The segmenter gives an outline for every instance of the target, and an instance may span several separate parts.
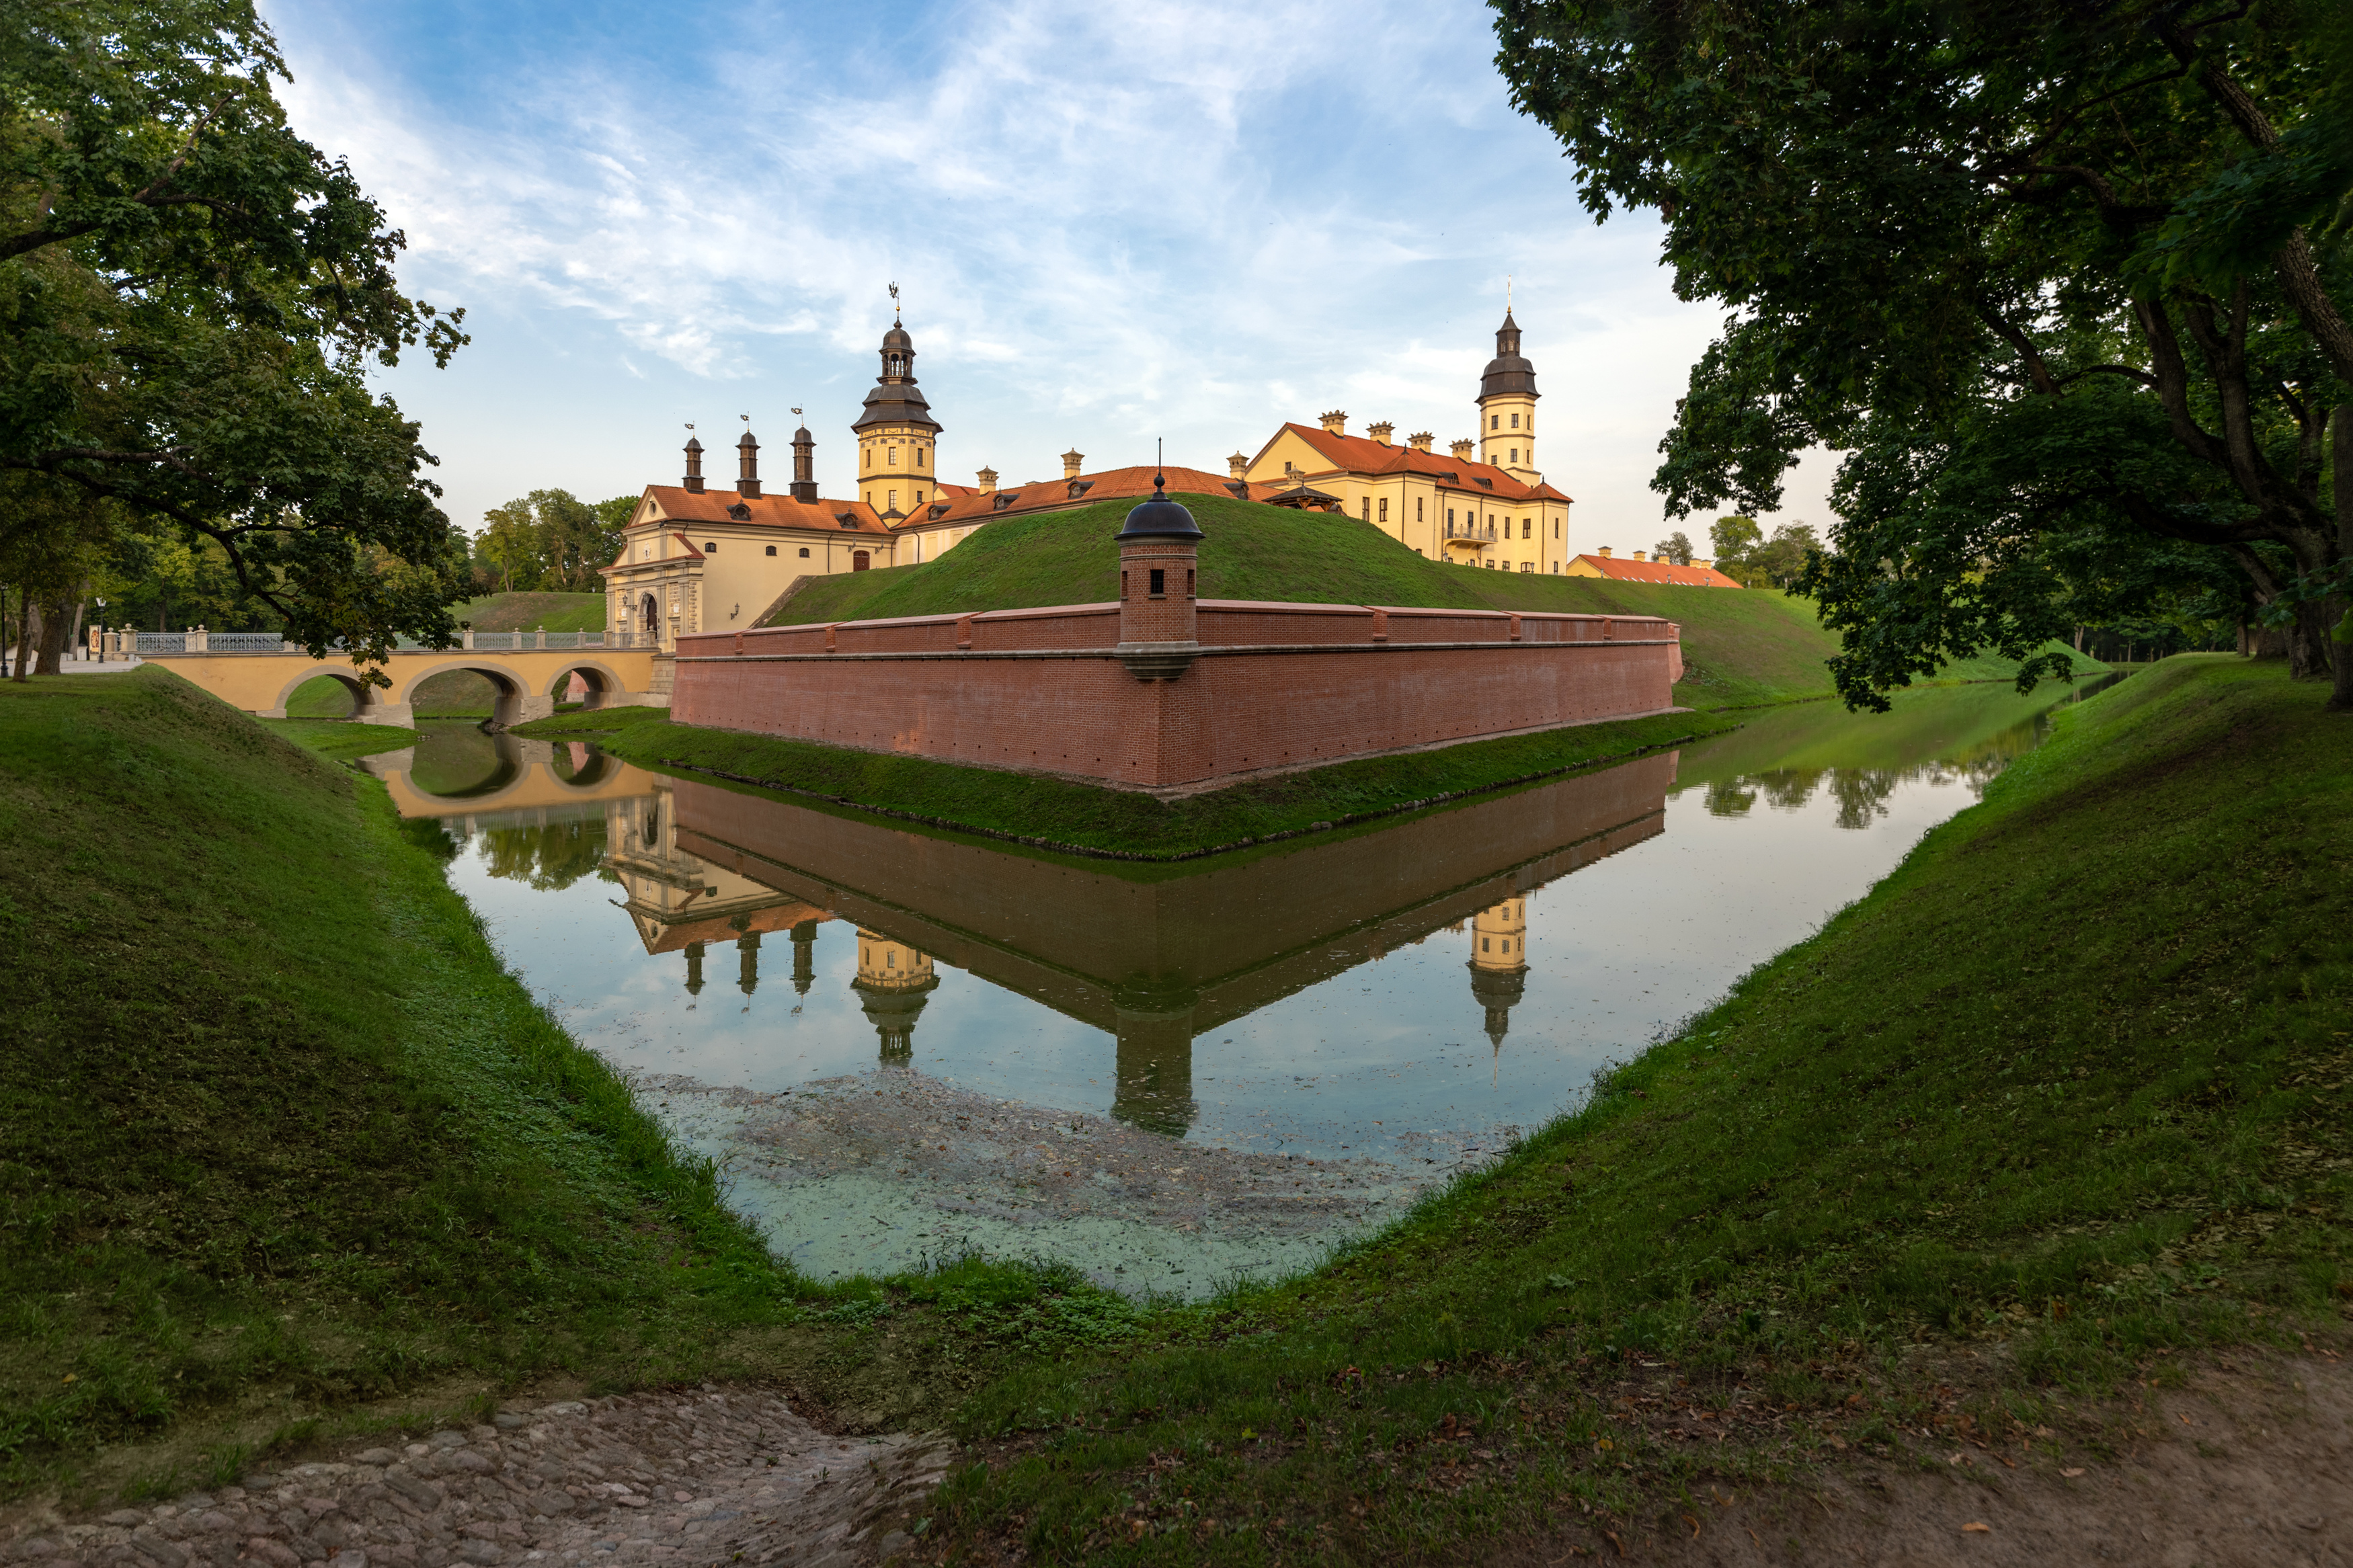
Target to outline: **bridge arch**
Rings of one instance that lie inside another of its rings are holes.
[[[303,668],[280,689],[271,707],[261,711],[280,717],[284,716],[296,692],[314,679],[324,678],[339,683],[353,698],[354,717],[374,700],[380,700],[378,694],[366,687],[353,674],[319,664],[311,664]]]
[[[593,709],[607,705],[612,699],[629,690],[626,679],[609,665],[599,659],[582,658],[566,664],[554,673],[545,694],[559,701],[564,700],[566,689],[574,675],[579,676],[588,689],[583,707]]]

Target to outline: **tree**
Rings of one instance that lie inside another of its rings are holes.
[[[440,364],[465,341],[459,321],[400,292],[391,265],[405,243],[349,171],[290,132],[270,86],[288,72],[249,0],[18,0],[0,25],[0,471],[58,480],[96,514],[164,525],[216,546],[245,592],[269,605],[316,656],[341,640],[358,663],[376,663],[403,633],[446,645],[455,635],[438,588],[459,542],[436,504],[416,426],[364,385],[364,370],[422,342]],[[0,546],[45,549],[18,518],[0,518]],[[385,555],[427,570],[401,576],[375,569]]]
[[[1832,671],[1850,704],[1883,708],[1885,689],[1987,646],[2023,661],[2022,684],[2060,666],[2037,645],[2069,627],[2066,580],[2050,556],[2053,540],[2099,540],[2116,552],[2165,541],[2227,554],[2274,612],[2296,620],[2301,668],[2329,664],[2326,629],[2347,616],[2353,496],[2329,479],[2330,408],[2352,400],[2353,26],[2344,6],[2304,0],[2192,6],[2177,0],[1958,0],[1932,7],[1853,0],[1496,0],[1501,65],[1519,107],[1550,125],[1574,156],[1583,201],[1601,217],[1623,205],[1658,212],[1681,294],[1725,307],[1725,330],[1694,368],[1655,481],[1672,516],[1725,502],[1772,510],[1789,462],[1813,443],[1842,449],[1835,542],[1798,580],[1843,640]],[[2331,708],[2353,710],[2353,658],[2338,654]],[[2353,468],[2353,409],[2337,410],[2339,464]]]
[[[1690,565],[1694,558],[1694,549],[1686,532],[1677,531],[1654,546],[1653,553],[1657,559],[1685,566]]]
[[[486,526],[476,541],[480,554],[496,570],[501,592],[519,589],[581,593],[601,591],[601,569],[615,561],[622,546],[622,531],[638,498],[622,498],[594,504],[583,502],[566,489],[539,489],[485,512]]]

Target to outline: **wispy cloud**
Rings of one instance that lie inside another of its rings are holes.
[[[410,279],[431,296],[482,300],[512,342],[540,342],[614,371],[540,386],[533,416],[543,428],[601,431],[600,449],[570,458],[612,489],[668,476],[670,436],[694,410],[807,402],[821,439],[852,416],[896,280],[954,465],[1041,472],[1069,442],[1112,461],[1158,434],[1200,466],[1334,405],[1449,437],[1470,430],[1472,398],[1508,271],[1547,395],[1547,470],[1581,500],[1579,522],[1624,545],[1659,515],[1644,488],[1656,440],[1712,321],[1673,300],[1639,221],[1595,228],[1578,208],[1555,142],[1507,109],[1482,8],[1472,5],[1082,4],[1041,0],[911,7],[850,23],[807,6],[701,11],[545,37],[523,12],[491,58],[387,43],[361,14],[303,1],[274,7],[299,72],[288,106],[304,132],[353,163],[410,237]],[[501,468],[558,457],[546,439],[492,443],[491,409],[427,427],[448,460],[454,514],[560,476]],[[407,404],[465,409],[465,356],[448,380],[403,382]],[[567,398],[621,400],[559,418]],[[644,445],[615,452],[611,437],[638,426]]]

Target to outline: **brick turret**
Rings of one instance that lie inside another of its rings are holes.
[[[1120,657],[1126,668],[1140,680],[1175,679],[1190,668],[1198,645],[1198,545],[1203,536],[1188,509],[1165,496],[1165,476],[1155,475],[1154,498],[1131,510],[1117,538],[1121,550]]]

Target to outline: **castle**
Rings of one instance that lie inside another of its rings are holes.
[[[647,486],[629,521],[618,557],[605,570],[608,627],[634,645],[674,651],[677,637],[757,626],[800,579],[933,561],[994,520],[1151,494],[1155,469],[1138,466],[1086,473],[1083,453],[1064,452],[1061,479],[1002,487],[994,469],[981,468],[970,487],[941,479],[940,425],[916,379],[913,337],[895,318],[880,344],[880,372],[849,430],[857,445],[857,493],[850,499],[821,499],[814,479],[815,438],[804,424],[792,434],[792,479],[782,495],[765,492],[758,467],[759,443],[747,426],[737,442],[739,474],[731,489],[706,484],[703,445],[691,436],[680,484]],[[1253,457],[1233,453],[1225,477],[1178,466],[1160,469],[1176,493],[1212,494],[1354,515],[1428,558],[1470,567],[1558,574],[1575,568],[1563,540],[1571,501],[1535,468],[1536,378],[1508,310],[1479,387],[1480,433],[1438,455],[1429,431],[1393,442],[1394,426],[1377,422],[1352,437],[1345,412],[1325,413],[1317,426],[1284,423]]]

